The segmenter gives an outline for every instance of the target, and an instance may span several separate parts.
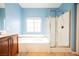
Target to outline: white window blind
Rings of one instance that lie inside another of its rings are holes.
[[[41,18],[39,17],[28,17],[26,20],[26,26],[27,32],[41,32]]]

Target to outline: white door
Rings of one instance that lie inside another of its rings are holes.
[[[50,46],[53,47],[55,46],[55,41],[56,43],[55,38],[55,17],[47,17],[47,29],[48,35],[50,42]]]
[[[63,39],[64,43],[64,46],[69,46],[69,24],[70,16],[69,18],[70,13],[69,15],[70,12],[69,11],[63,14],[64,24],[64,32],[63,33],[64,37],[63,35],[64,39],[63,37],[64,41]]]
[[[58,17],[57,20],[57,28],[56,29],[58,30],[57,35],[58,38],[56,40],[57,43],[56,46],[69,46],[69,12],[70,11],[66,12]],[[64,26],[64,28],[61,27]]]

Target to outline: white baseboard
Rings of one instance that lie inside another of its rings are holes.
[[[71,49],[69,48],[65,48],[61,47],[57,48],[59,47],[55,48],[51,48],[51,50],[50,48],[51,52],[71,52]]]

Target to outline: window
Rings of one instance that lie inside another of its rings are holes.
[[[41,32],[41,18],[39,17],[28,17],[26,20],[26,26],[27,32]]]

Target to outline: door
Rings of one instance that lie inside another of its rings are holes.
[[[56,43],[55,38],[55,17],[47,17],[46,22],[47,20],[47,31],[48,37],[50,41],[50,47],[55,47]]]
[[[69,12],[65,12],[65,13],[60,15],[57,19],[57,25],[56,29],[59,30],[57,32],[57,36],[55,37],[58,37],[56,40],[57,43],[56,46],[60,46],[64,47],[62,46],[67,47],[69,46],[69,19],[70,21],[69,14],[71,12],[67,11]]]

